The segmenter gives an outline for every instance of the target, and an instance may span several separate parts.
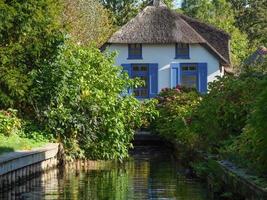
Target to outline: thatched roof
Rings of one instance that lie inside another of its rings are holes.
[[[142,11],[119,30],[112,35],[108,42],[109,43],[124,43],[161,44],[182,43],[201,44],[218,57],[224,65],[230,65],[229,50],[229,42],[230,36],[223,31],[194,19],[176,12],[169,9],[159,0],[155,0]]]

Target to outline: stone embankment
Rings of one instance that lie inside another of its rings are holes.
[[[44,147],[27,151],[19,151],[5,154],[0,157],[0,191],[5,190],[11,187],[15,184],[19,184],[27,179],[35,176],[45,171],[53,168],[57,166],[62,163],[63,154],[63,150],[59,144],[49,144]]]

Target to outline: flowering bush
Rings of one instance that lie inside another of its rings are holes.
[[[175,88],[171,89],[166,88],[162,90],[157,98],[159,102],[158,106],[159,114],[153,124],[155,131],[169,140],[180,143],[184,147],[183,151],[188,159],[192,154],[189,153],[198,150],[217,154],[222,157],[233,161],[239,165],[248,167],[262,175],[267,173],[267,139],[266,135],[267,125],[267,81],[265,73],[245,72],[237,76],[230,76],[218,77],[218,80],[209,84],[209,93],[201,96],[193,89],[184,88],[179,86]]]
[[[188,151],[193,150],[197,144],[198,136],[192,131],[190,127],[192,120],[192,116],[193,112],[196,108],[200,102],[201,97],[195,89],[186,88],[179,85],[172,89],[166,88],[162,90],[157,98],[159,102],[158,107],[159,115],[153,123],[153,127],[158,134],[172,141],[176,140],[175,141],[185,146]]]

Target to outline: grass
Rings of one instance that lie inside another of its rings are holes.
[[[32,139],[20,137],[19,135],[15,134],[14,134],[10,136],[5,136],[1,134],[0,135],[0,155],[4,153],[10,152],[18,150],[29,150],[33,148],[44,146],[47,142],[45,141],[39,141]]]

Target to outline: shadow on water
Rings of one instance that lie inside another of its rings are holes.
[[[12,152],[15,150],[13,148],[7,147],[0,147],[0,155],[4,153]],[[2,142],[4,142],[3,140]]]
[[[0,199],[32,199],[36,200],[41,199],[57,199],[102,200],[130,200],[134,199],[138,200],[147,199],[171,199],[194,200],[207,200],[205,190],[201,183],[196,180],[186,177],[183,173],[183,168],[173,159],[171,150],[162,146],[137,146],[130,153],[132,158],[125,163],[115,165],[106,169],[82,170],[72,170],[68,169],[62,170],[56,169],[48,172],[26,182],[22,185],[13,187],[12,189],[4,193],[0,194]]]

